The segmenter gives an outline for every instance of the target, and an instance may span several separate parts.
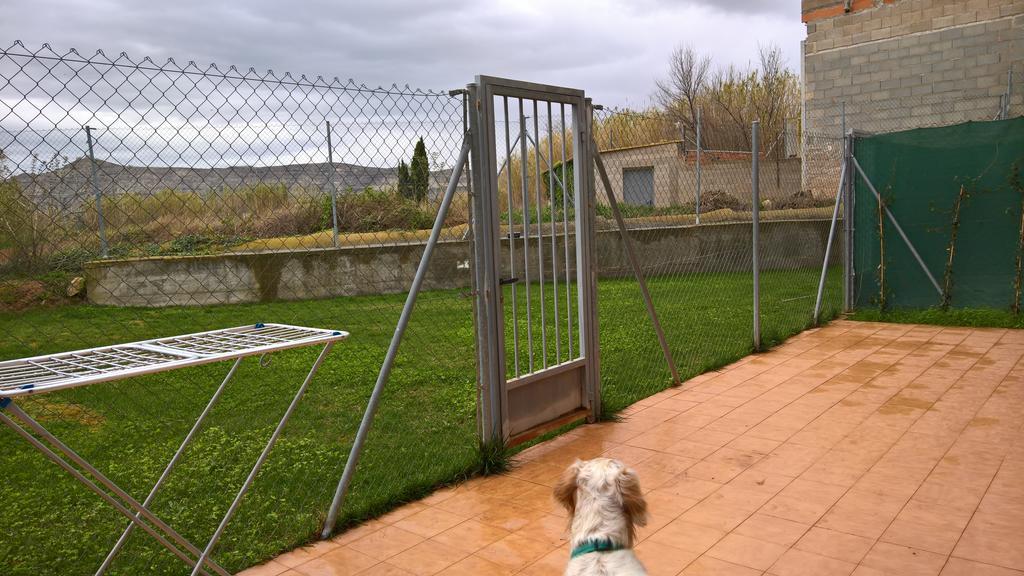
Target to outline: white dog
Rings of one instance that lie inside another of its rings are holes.
[[[571,556],[565,572],[566,576],[626,576],[645,575],[646,571],[632,550],[636,526],[646,525],[647,510],[636,473],[617,460],[598,458],[583,462],[578,460],[568,468],[554,491],[556,500],[566,507],[571,517]]]

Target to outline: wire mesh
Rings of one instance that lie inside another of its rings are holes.
[[[374,88],[334,79],[95,54],[13,44],[0,53],[0,361],[268,321],[349,331],[353,336],[330,353],[212,557],[230,570],[240,570],[317,536],[465,135],[463,97],[402,87]],[[469,243],[466,239],[469,179],[464,175],[369,439],[338,527],[342,528],[467,473],[478,465]],[[19,400],[21,406],[141,502],[229,369],[226,362]],[[210,536],[315,358],[316,349],[299,349],[245,361],[153,503],[154,512],[201,548]],[[4,429],[1,463],[6,574],[92,573],[114,544],[127,522]],[[109,574],[178,574],[186,566],[137,530],[112,564]]]
[[[685,131],[660,112],[597,111],[594,132],[616,198],[637,250],[668,344],[683,379],[734,361],[753,350],[752,163],[750,127],[710,115],[703,116],[699,146],[696,130]],[[768,346],[809,326],[838,182],[842,139],[801,134],[797,120],[780,120],[762,127],[759,158],[761,239],[761,303],[762,345]],[[624,254],[622,241],[612,222],[605,188],[599,183],[596,190],[599,216],[598,253],[603,407],[611,413],[671,384],[669,371]],[[829,273],[822,320],[832,317],[841,304],[837,273],[832,267]],[[811,164],[801,155],[801,138],[831,147]],[[842,252],[834,249],[829,259],[838,264]],[[805,170],[815,172],[816,183],[805,176]]]

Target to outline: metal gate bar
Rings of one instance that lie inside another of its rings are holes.
[[[538,275],[540,298],[539,297],[542,356],[542,368],[548,368],[547,358],[548,354],[547,343],[547,322],[545,310],[545,288],[543,232],[543,223],[542,212],[543,202],[541,197],[540,172],[540,147],[537,143],[539,136],[539,121],[538,102],[534,99],[533,104],[534,116],[533,120],[534,132],[533,138],[534,144],[534,162],[535,174],[534,185],[536,192]]]
[[[552,274],[553,312],[555,332],[555,364],[561,363],[561,342],[558,291],[558,271],[555,216],[556,216],[553,157],[552,103],[547,101],[548,156],[547,163],[549,179],[548,187],[551,213],[550,220]],[[568,273],[565,280],[568,285]],[[563,189],[565,183],[560,183]],[[534,145],[539,147],[539,143]],[[564,241],[568,241],[567,236]]]
[[[530,270],[529,264],[530,208],[529,201],[527,167],[527,141],[528,137],[523,98],[518,98],[521,136],[520,140],[521,158],[520,168],[521,178],[522,215],[524,231],[522,235],[524,243],[523,248],[523,257],[527,320],[528,362],[528,373],[534,372],[533,328],[532,316]]]

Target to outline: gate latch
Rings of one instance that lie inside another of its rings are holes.
[[[514,284],[518,283],[519,279],[516,277],[509,277],[511,278],[504,279],[500,279],[499,281],[499,285],[503,285]]]

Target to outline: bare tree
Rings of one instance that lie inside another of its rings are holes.
[[[711,56],[704,54],[699,54],[691,45],[676,47],[671,57],[668,76],[656,82],[657,89],[655,97],[660,106],[672,115],[675,120],[691,131],[696,126],[697,110],[706,89],[711,69]]]

